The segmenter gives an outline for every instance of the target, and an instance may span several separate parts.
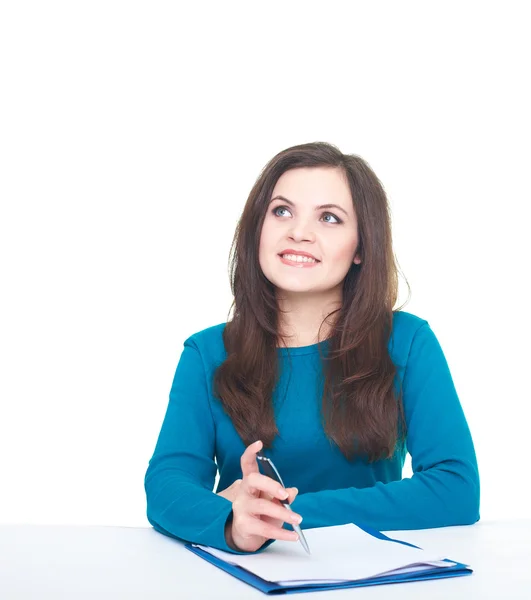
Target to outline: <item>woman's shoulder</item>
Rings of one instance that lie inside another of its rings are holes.
[[[421,317],[412,313],[400,310],[401,311],[393,311],[393,332],[403,334],[409,331],[415,331],[428,322]]]
[[[393,311],[393,320],[391,336],[389,344],[389,350],[392,356],[393,360],[396,364],[405,366],[406,364],[413,340],[418,331],[425,326],[429,327],[428,321],[415,314],[404,311]]]
[[[205,362],[216,362],[223,361],[226,356],[226,352],[223,340],[223,332],[227,323],[223,322],[218,324],[209,326],[193,333],[186,338],[184,342],[184,347],[190,346],[196,349],[202,356]]]

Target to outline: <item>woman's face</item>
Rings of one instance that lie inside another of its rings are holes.
[[[288,170],[281,175],[274,188],[262,227],[259,250],[259,262],[265,276],[277,289],[289,292],[325,292],[333,289],[342,283],[353,262],[358,264],[362,261],[356,253],[358,245],[358,227],[350,190],[342,171],[336,168],[309,167]],[[287,250],[310,253],[319,263],[293,262],[280,256]],[[336,205],[323,208],[327,203]]]

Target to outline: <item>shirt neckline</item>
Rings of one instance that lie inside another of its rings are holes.
[[[327,338],[326,340],[309,345],[296,347],[277,347],[277,352],[283,357],[290,355],[291,356],[297,356],[309,354],[314,354],[319,352],[319,343],[322,350],[327,349],[329,344],[329,340]]]

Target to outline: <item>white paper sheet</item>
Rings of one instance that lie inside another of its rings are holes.
[[[445,565],[452,566],[453,563],[439,563],[445,558],[403,544],[377,539],[353,524],[311,529],[305,529],[304,533],[312,553],[308,556],[299,542],[276,541],[261,553],[248,555],[238,555],[199,545],[199,547],[227,562],[238,565],[268,581],[275,582],[314,582],[318,580],[335,581],[339,580],[350,581],[368,578],[400,569],[409,568],[421,571],[427,565],[440,566]]]
[[[446,562],[442,561],[436,562],[435,561],[429,565],[419,565],[396,570],[383,574],[387,576],[404,574],[423,571],[432,569],[434,567],[446,567],[455,566],[456,563],[452,562]],[[308,580],[292,580],[288,581],[281,581],[275,582],[280,585],[289,586],[304,585],[310,583]],[[346,580],[312,580],[311,584],[327,584],[344,583]]]

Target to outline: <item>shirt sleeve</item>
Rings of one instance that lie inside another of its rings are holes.
[[[424,322],[414,335],[403,377],[403,398],[407,432],[406,444],[412,459],[413,477],[387,483],[378,482],[373,487],[326,490],[298,495],[291,507],[303,517],[302,527],[307,528],[336,525],[353,522],[367,525],[380,530],[407,530],[471,524],[479,520],[479,508],[480,488],[478,468],[472,438],[442,348],[428,323]]]
[[[214,460],[215,450],[215,427],[209,401],[206,377],[201,355],[194,341],[189,338],[184,342],[184,347],[174,376],[166,412],[152,458],[149,462],[144,481],[147,503],[147,518],[151,525],[160,533],[186,541],[210,546],[237,554],[249,554],[233,550],[227,545],[224,532],[226,520],[232,516],[232,502],[213,492],[217,467]]]

